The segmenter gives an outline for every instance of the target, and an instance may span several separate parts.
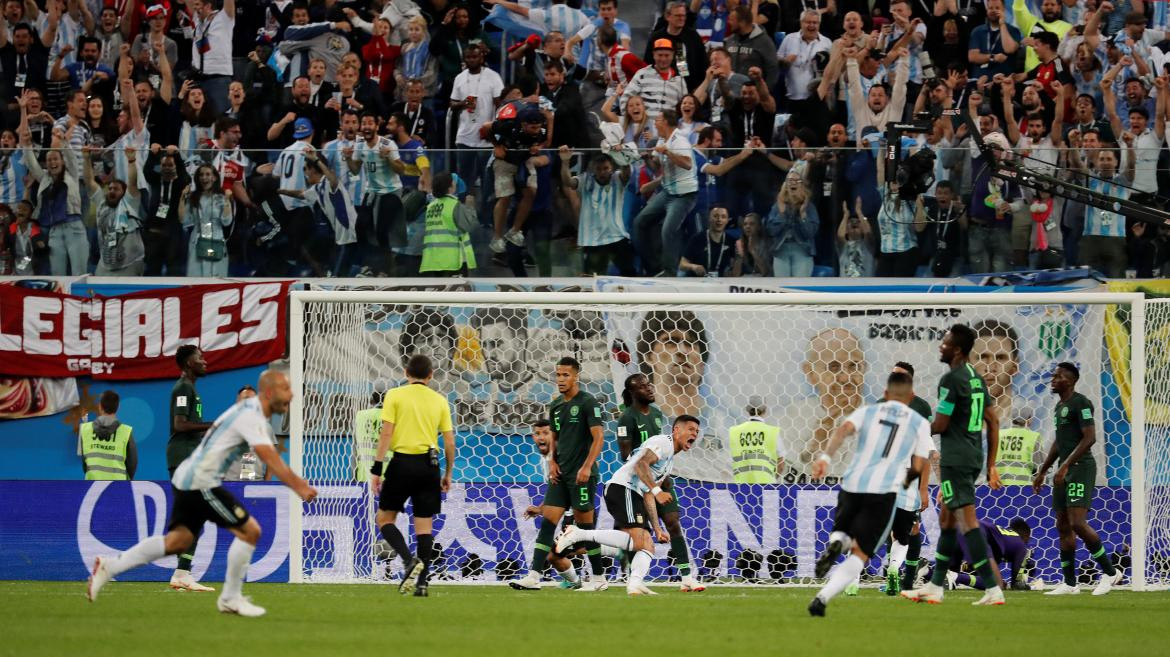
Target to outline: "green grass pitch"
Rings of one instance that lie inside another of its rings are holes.
[[[432,586],[430,598],[401,597],[390,585],[322,585],[248,584],[244,591],[269,610],[266,618],[246,619],[217,613],[214,594],[174,593],[163,583],[110,583],[95,604],[84,600],[84,583],[0,582],[0,655],[158,657],[392,655],[456,655],[524,657],[537,654],[598,657],[653,656],[813,655],[853,657],[895,655],[983,656],[1170,655],[1170,593],[1114,592],[1107,596],[1047,597],[1035,592],[1011,593],[1005,607],[972,608],[975,591],[950,592],[942,606],[919,605],[866,588],[855,598],[840,597],[830,605],[827,618],[809,618],[806,608],[814,589],[717,588],[685,595],[670,587],[657,587],[658,597],[628,599],[620,585],[598,595],[548,588],[538,592],[516,592],[502,586]]]

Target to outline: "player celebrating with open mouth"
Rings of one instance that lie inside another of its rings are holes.
[[[671,501],[671,494],[661,489],[660,485],[670,474],[675,453],[689,450],[697,439],[700,425],[698,418],[688,415],[681,415],[673,422],[671,435],[662,434],[650,438],[639,446],[621,468],[617,470],[606,485],[604,496],[607,509],[614,519],[615,530],[584,530],[574,526],[568,527],[556,541],[557,553],[565,553],[572,544],[580,542],[594,542],[635,553],[631,560],[631,568],[627,589],[628,595],[657,595],[643,584],[653,558],[653,542],[650,531],[654,531],[654,540],[665,544],[670,538],[659,522],[657,504],[666,505]]]

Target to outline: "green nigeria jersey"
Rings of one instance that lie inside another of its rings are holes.
[[[984,458],[983,444],[984,410],[992,401],[983,380],[970,363],[965,363],[944,374],[939,385],[938,414],[951,417],[948,426],[940,437],[940,465],[950,467],[970,467],[982,469]]]
[[[629,442],[631,451],[636,449],[650,437],[661,434],[666,423],[666,418],[659,408],[650,404],[648,413],[643,414],[632,406],[628,407],[620,418],[617,430],[617,435],[619,442]]]
[[[189,422],[196,423],[202,422],[202,401],[195,388],[193,381],[180,377],[173,387],[170,399],[169,423],[170,435],[166,453],[168,470],[176,468],[198,447],[204,432],[177,432],[174,427],[174,417],[182,417]]]
[[[550,404],[549,417],[556,440],[555,460],[560,470],[568,476],[572,476],[584,463],[588,455],[592,442],[591,427],[602,427],[603,421],[601,407],[593,396],[583,391],[579,391],[571,400],[566,400],[563,396],[559,396]],[[593,474],[598,474],[596,461],[593,466]]]
[[[1069,458],[1083,437],[1083,429],[1094,424],[1094,408],[1092,402],[1080,393],[1074,392],[1067,401],[1059,402],[1055,409],[1055,438],[1060,460],[1062,464]],[[1077,464],[1093,462],[1094,458],[1091,451],[1086,453],[1078,460]]]

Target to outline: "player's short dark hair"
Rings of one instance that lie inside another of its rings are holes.
[[[213,130],[213,134],[215,138],[219,138],[222,133],[240,125],[239,120],[233,117],[223,116],[216,120]]]
[[[1019,534],[1031,536],[1031,528],[1029,523],[1022,517],[1018,517],[1010,521],[1009,528]]]
[[[954,324],[949,330],[956,346],[964,356],[968,356],[971,352],[973,348],[976,335],[972,328],[964,324]]]
[[[684,423],[689,422],[693,422],[696,424],[701,426],[700,420],[696,417],[692,415],[686,414],[681,414],[673,421],[672,427]]]
[[[899,361],[894,364],[894,368],[899,368],[906,371],[913,378],[915,374],[915,370],[913,366],[909,363],[905,361]]]
[[[1062,369],[1068,372],[1074,376],[1074,380],[1079,380],[1080,376],[1080,372],[1078,367],[1073,363],[1068,361],[1059,363],[1056,367],[1058,369]]]
[[[898,386],[913,386],[913,377],[905,372],[893,371],[889,373],[886,383],[887,388]]]
[[[246,391],[257,392],[253,385],[245,384],[237,391],[237,395]]]
[[[1019,360],[1019,336],[1017,331],[1010,325],[998,319],[987,319],[976,323],[971,327],[974,332],[976,338],[983,337],[1000,337],[1005,338],[1010,342],[1011,348],[1011,352],[1013,360]]]
[[[710,205],[708,212],[708,216],[711,216],[715,210],[722,210],[726,212],[730,213],[728,206],[722,203],[715,203]]]
[[[602,47],[612,48],[612,46],[616,45],[618,37],[616,30],[611,25],[604,25],[598,29],[597,36],[599,43]]]
[[[549,420],[544,418],[541,418],[532,423],[533,428],[551,427],[551,424]]]
[[[1059,47],[1060,41],[1059,37],[1055,33],[1045,30],[1038,33],[1034,33],[1030,35],[1036,42],[1042,43],[1055,51]]]
[[[648,357],[654,345],[659,342],[659,335],[675,331],[682,331],[687,341],[699,351],[703,363],[707,363],[708,353],[707,335],[703,323],[689,310],[654,310],[643,315],[636,345],[636,351],[641,372],[648,377],[652,377],[652,371],[648,362]]]
[[[120,403],[120,398],[117,392],[113,390],[106,390],[100,395],[99,402],[99,407],[101,411],[108,414],[112,414],[118,411]]]
[[[178,347],[175,356],[176,363],[181,371],[186,369],[188,360],[193,355],[200,350],[198,346],[191,344],[185,344]]]
[[[954,192],[954,185],[948,180],[942,180],[937,182],[936,187],[936,193],[939,188],[946,189],[950,191]]]
[[[453,188],[454,179],[451,173],[447,172],[441,172],[434,175],[432,186],[432,191],[438,196],[442,196],[455,191]]]
[[[559,59],[552,59],[545,63],[544,68],[546,70],[555,70],[564,73],[565,67]]]
[[[381,118],[378,113],[372,110],[365,110],[360,113],[359,117],[359,121],[367,117],[374,119],[375,123],[380,125],[381,121]]]
[[[1125,20],[1125,25],[1138,25],[1145,26],[1147,23],[1147,18],[1143,12],[1133,11],[1126,15]]]
[[[697,140],[697,143],[702,143],[712,140],[715,133],[719,132],[719,127],[708,125],[700,130]]]
[[[436,333],[450,344],[449,357],[453,354],[457,340],[457,333],[453,319],[448,313],[430,309],[416,312],[409,316],[399,338],[399,351],[403,362],[407,363],[422,336],[429,333]]]
[[[744,4],[740,4],[731,11],[731,14],[735,16],[738,22],[743,23],[752,23],[752,12],[751,7]]]
[[[663,109],[660,115],[663,120],[671,127],[677,127],[679,123],[680,117],[677,111],[670,109]]]
[[[300,10],[309,11],[309,5],[307,1],[303,0],[297,0],[292,3],[290,11]]]
[[[1148,121],[1149,119],[1149,112],[1145,107],[1137,106],[1129,108],[1128,112],[1130,115],[1137,114],[1141,116]]]
[[[102,49],[102,42],[98,38],[86,35],[82,35],[78,40],[78,51],[80,52],[88,44],[93,44],[97,46],[99,53]]]
[[[557,361],[557,367],[565,366],[573,368],[576,372],[580,372],[581,366],[578,360],[571,356],[564,356]]]
[[[405,113],[401,112],[393,112],[390,116],[400,127],[405,128],[409,125],[409,119]]]
[[[525,72],[517,77],[515,84],[516,89],[521,93],[523,97],[527,97],[537,92],[539,88],[539,84],[535,77]]]
[[[433,366],[431,360],[428,356],[421,354],[416,354],[409,357],[406,366],[406,373],[408,377],[415,379],[425,379],[431,375],[433,371]]]

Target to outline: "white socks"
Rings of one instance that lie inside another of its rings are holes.
[[[842,563],[838,564],[832,572],[828,581],[817,595],[822,602],[826,603],[844,590],[847,586],[858,578],[864,567],[864,562],[854,554],[850,554]]]
[[[898,572],[900,568],[905,561],[906,556],[909,546],[893,540],[889,553],[887,572]]]
[[[240,597],[245,575],[256,547],[237,538],[232,543],[228,552],[228,565],[221,597],[226,600],[232,600]]]
[[[558,571],[559,575],[568,582],[575,583],[579,581],[579,576],[575,569],[570,565],[570,567],[563,571]]]
[[[628,534],[619,530],[602,530],[598,529],[592,530],[582,530],[578,529],[577,533],[581,541],[590,541],[595,542],[601,545],[616,548],[619,550],[632,551],[633,547],[632,540]]]
[[[602,556],[607,556],[616,558],[621,556],[625,551],[625,550],[611,546],[599,544]]]
[[[111,575],[115,576],[133,568],[146,564],[166,556],[165,549],[165,541],[162,535],[146,538],[108,563],[107,568]]]
[[[644,550],[640,550],[634,556],[631,561],[629,581],[629,585],[641,584],[647,574],[651,564],[653,557],[652,553]]]

